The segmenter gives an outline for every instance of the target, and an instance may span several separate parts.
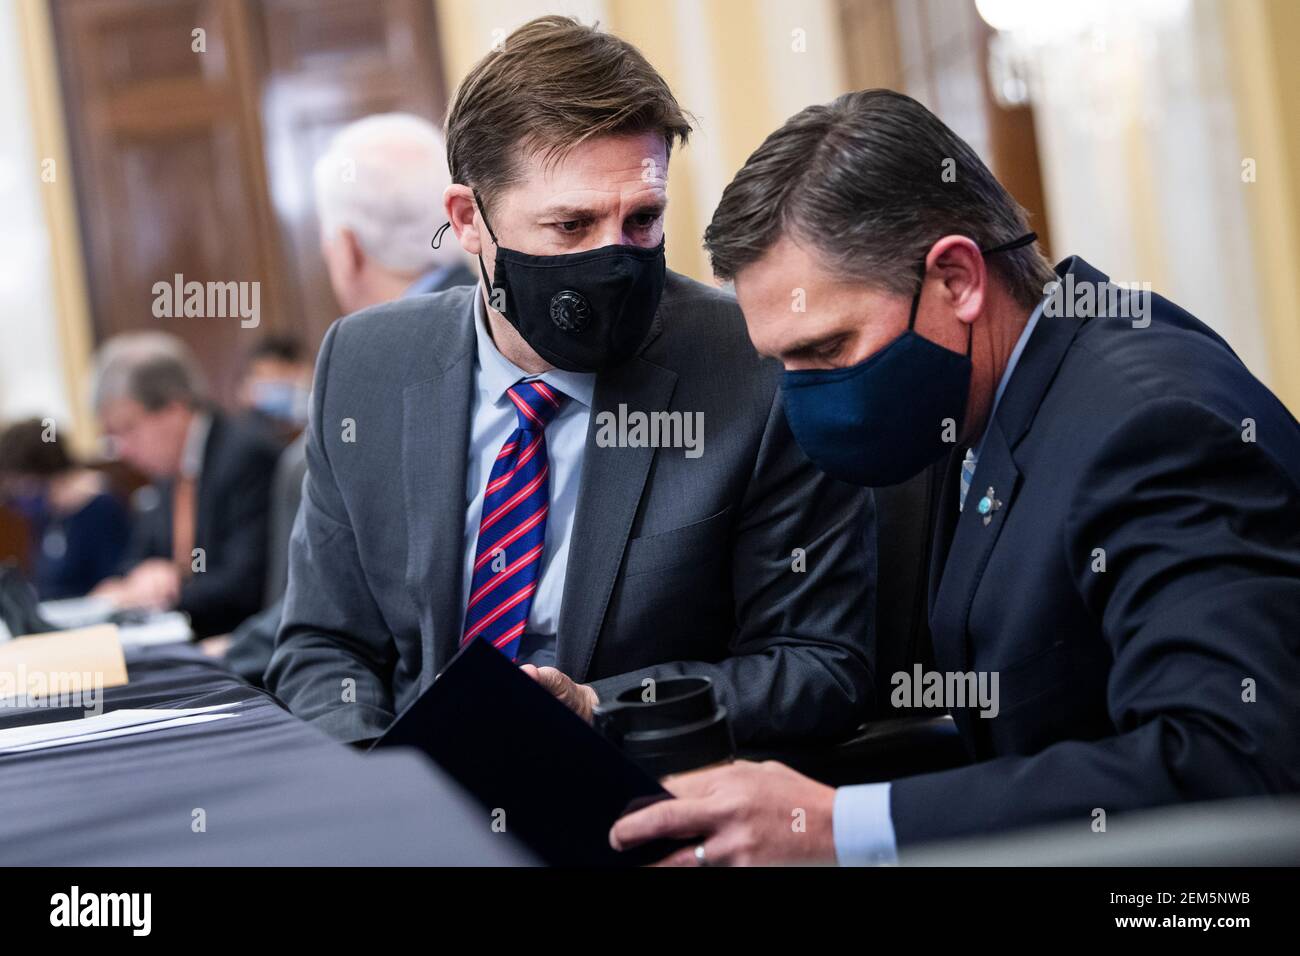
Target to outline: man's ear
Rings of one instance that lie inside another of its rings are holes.
[[[173,399],[154,413],[172,421],[178,422],[187,421],[195,410],[188,404],[177,399]]]
[[[332,282],[351,283],[363,269],[366,263],[366,256],[355,234],[351,229],[344,227],[335,232],[332,237],[323,235],[321,239],[321,250]],[[336,284],[336,293],[339,291]]]
[[[338,246],[338,253],[342,259],[342,263],[349,276],[355,276],[364,270],[367,260],[366,254],[362,248],[356,235],[350,228],[345,227],[340,229],[335,240]]]
[[[984,258],[977,244],[967,236],[951,235],[942,238],[932,246],[926,260],[927,272],[939,278],[947,304],[962,322],[970,323],[982,313],[986,299],[988,275]]]
[[[472,189],[462,184],[454,183],[445,188],[443,199],[444,209],[451,227],[462,247],[469,255],[476,256],[484,251],[484,243],[480,230],[480,221],[477,216],[478,210]]]

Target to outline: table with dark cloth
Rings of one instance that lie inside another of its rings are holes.
[[[289,715],[269,694],[249,686],[189,645],[169,645],[127,651],[129,685],[103,691],[104,711],[126,708],[186,708],[233,702],[231,718],[38,751],[0,754],[0,865],[500,865],[532,862],[511,836],[491,831],[489,816],[421,754],[404,750],[362,755]],[[83,716],[82,709],[0,707],[0,729]]]

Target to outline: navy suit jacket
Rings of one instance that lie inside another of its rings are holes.
[[[940,671],[996,671],[1001,711],[990,720],[971,707],[953,712],[973,765],[894,781],[890,806],[899,846],[1051,821],[1091,826],[1097,808],[1109,814],[1182,801],[1286,792],[1300,788],[1300,425],[1210,328],[1162,297],[1151,296],[1150,326],[1142,328],[1101,308],[1084,318],[1041,317],[988,428],[965,510],[957,511],[957,463],[949,471],[931,565],[930,623]],[[1058,265],[1059,275],[1105,286],[1107,278],[1077,257]],[[985,494],[999,502],[986,525],[976,505]]]
[[[195,545],[205,550],[206,571],[187,578],[182,585],[178,607],[189,615],[196,636],[202,637],[229,631],[261,608],[266,574],[270,484],[280,449],[256,429],[214,411],[197,486]],[[172,557],[172,480],[157,481],[153,506],[136,514],[128,568],[150,557]]]

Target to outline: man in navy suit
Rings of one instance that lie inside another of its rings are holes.
[[[918,103],[900,94],[867,90],[801,112],[765,141],[726,190],[705,238],[716,274],[734,283],[754,346],[784,363],[783,400],[794,435],[811,459],[833,476],[868,486],[890,485],[947,460],[930,570],[929,618],[938,670],[926,687],[955,717],[971,765],[834,791],[777,763],[741,763],[669,781],[677,797],[621,819],[610,836],[618,848],[664,834],[698,841],[666,862],[688,865],[794,861],[887,862],[917,844],[1055,821],[1095,830],[1106,815],[1187,801],[1289,792],[1300,788],[1300,425],[1209,327],[1162,297],[1119,287],[1077,256],[1050,271],[1019,208],[968,146]],[[911,674],[896,676],[900,703],[914,703],[919,691]]]

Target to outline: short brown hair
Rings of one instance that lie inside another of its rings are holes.
[[[964,235],[986,250],[1018,238],[1029,231],[1027,214],[1001,185],[970,146],[915,99],[886,89],[846,93],[829,104],[807,107],[766,138],[725,190],[703,238],[716,276],[727,280],[760,258],[786,233],[817,248],[843,277],[866,282],[899,294],[912,295],[920,285],[920,266],[932,245],[946,234]],[[987,260],[1019,303],[1031,308],[1041,300],[1056,275],[1035,244],[991,256]]]
[[[567,17],[546,16],[533,19],[510,34],[501,45],[478,62],[459,85],[448,111],[446,137],[449,170],[453,182],[473,187],[487,204],[518,178],[520,152],[542,151],[548,159],[557,159],[584,140],[598,136],[656,132],[662,135],[670,155],[674,143],[687,141],[692,125],[665,81],[636,48],[620,38]]]
[[[0,475],[32,477],[43,479],[51,478],[73,468],[73,463],[60,441],[46,441],[46,422],[38,417],[12,423],[0,432]]]

